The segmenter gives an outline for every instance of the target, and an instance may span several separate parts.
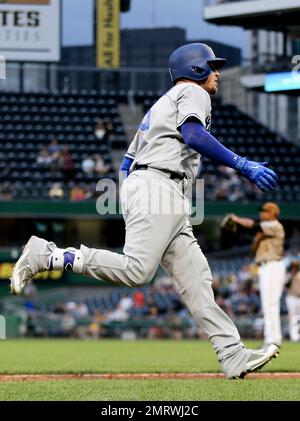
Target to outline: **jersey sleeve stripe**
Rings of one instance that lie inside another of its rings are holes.
[[[126,152],[124,156],[130,158],[135,158],[135,155],[127,152],[127,154]]]
[[[202,125],[203,125],[203,123],[199,115],[198,115],[194,113],[191,113],[187,115],[177,124],[177,128],[181,126],[189,117],[193,117],[197,118]]]

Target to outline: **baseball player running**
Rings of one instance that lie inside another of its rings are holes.
[[[19,295],[26,284],[36,273],[47,270],[67,270],[115,283],[133,287],[143,285],[151,280],[160,263],[170,275],[189,310],[197,322],[207,333],[223,370],[228,378],[243,378],[247,373],[259,369],[278,353],[278,348],[272,344],[267,350],[249,350],[245,348],[233,322],[215,303],[212,288],[212,275],[207,261],[193,235],[185,187],[188,179],[195,180],[202,155],[234,169],[257,185],[262,191],[272,191],[277,184],[277,174],[263,164],[247,160],[224,147],[209,133],[211,117],[211,95],[216,94],[218,88],[219,70],[227,60],[215,57],[211,48],[202,43],[191,43],[176,49],[170,57],[169,66],[173,87],[156,102],[144,118],[122,162],[121,170],[129,175],[123,183],[120,191],[121,203],[126,226],[126,235],[123,255],[104,250],[94,249],[81,245],[80,249],[68,248],[59,248],[52,242],[33,236],[29,240],[13,270],[11,281],[11,291]],[[153,204],[162,207],[163,212],[151,211]]]
[[[279,347],[282,342],[282,337],[280,315],[280,300],[282,293],[285,280],[285,266],[282,260],[285,234],[284,228],[278,220],[280,210],[276,203],[268,202],[261,207],[259,215],[260,223],[250,218],[241,218],[233,214],[231,216],[232,220],[238,224],[253,231],[255,235],[252,246],[252,250],[255,255],[255,262],[258,266],[258,273],[261,302],[264,319],[264,335],[265,349],[270,344],[275,344]]]

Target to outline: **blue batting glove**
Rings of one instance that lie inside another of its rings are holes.
[[[269,163],[265,162],[259,163],[254,161],[250,161],[245,158],[239,157],[235,165],[235,169],[239,171],[240,173],[259,187],[263,191],[273,191],[277,185],[278,177],[276,173],[270,169],[265,166]]]

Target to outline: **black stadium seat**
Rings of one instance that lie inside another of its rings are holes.
[[[70,186],[62,172],[55,173],[39,166],[36,161],[38,152],[56,138],[60,144],[68,146],[74,162],[76,184],[89,185],[97,182],[97,177],[85,175],[80,167],[84,154],[92,155],[100,153],[110,168],[109,177],[115,178],[110,152],[111,146],[126,147],[127,141],[117,106],[117,101],[126,99],[125,93],[112,90],[90,91],[84,90],[80,91],[74,90],[68,92],[14,93],[3,93],[0,97],[0,160],[8,163],[8,170],[2,176],[1,181],[10,181],[13,185],[16,197],[36,199],[47,196],[49,189],[55,181],[61,182],[66,192]],[[214,100],[212,133],[226,146],[241,155],[260,161],[269,161],[280,175],[280,189],[268,197],[274,200],[299,200],[300,194],[299,180],[300,170],[300,148],[282,138],[231,105],[222,105],[219,100]],[[109,143],[105,139],[97,140],[94,134],[96,123],[100,116],[104,121],[113,123],[115,132]],[[149,109],[162,93],[154,91],[136,91],[135,100],[143,104],[145,113]],[[220,169],[214,162],[204,159],[202,169],[203,178],[218,174]],[[207,194],[212,190],[209,186],[206,190]]]
[[[47,194],[54,181],[66,182],[64,172],[53,172],[40,167],[36,161],[38,153],[43,147],[47,147],[55,137],[60,144],[69,146],[75,165],[75,179],[79,179],[83,182],[96,182],[98,177],[92,176],[87,176],[80,171],[84,153],[93,154],[100,153],[105,161],[110,166],[109,176],[115,178],[110,152],[111,144],[115,144],[123,147],[127,145],[127,141],[117,107],[116,99],[119,94],[115,91],[92,91],[87,91],[28,93],[16,94],[5,93],[0,96],[0,111],[1,115],[0,126],[0,159],[8,162],[6,174],[2,174],[1,182],[10,181],[13,185],[16,197],[36,199]],[[105,121],[113,123],[115,132],[109,144],[104,140],[100,141],[96,139],[94,132],[97,121],[100,116]],[[64,190],[68,190],[68,184],[64,184]]]

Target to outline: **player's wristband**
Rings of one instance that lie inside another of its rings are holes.
[[[129,170],[133,161],[133,159],[126,156],[125,155],[122,161],[120,166],[120,170],[121,172],[125,172],[128,177],[129,173]]]
[[[234,168],[239,171],[243,174],[245,167],[247,163],[247,159],[243,157],[236,156],[236,160],[234,157]]]

